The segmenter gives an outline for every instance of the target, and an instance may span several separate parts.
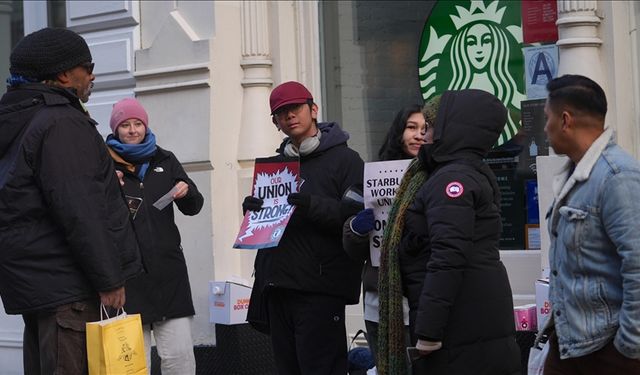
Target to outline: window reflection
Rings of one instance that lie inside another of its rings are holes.
[[[23,36],[24,25],[23,12],[23,2],[18,0],[8,1],[4,0],[0,0],[0,95],[6,91],[5,79],[9,76],[9,56],[12,49],[15,45]]]
[[[66,1],[54,0],[47,0],[48,22],[48,27],[66,27]]]

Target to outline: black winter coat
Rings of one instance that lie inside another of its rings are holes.
[[[87,115],[75,94],[68,90],[33,83],[10,88],[0,101],[0,293],[6,312],[12,314],[52,309],[57,306],[89,298],[98,298],[97,291],[108,291],[124,285],[126,280],[140,273],[142,269],[134,232],[129,219],[129,213],[116,176],[114,166],[94,121]]]
[[[341,201],[343,194],[353,185],[362,184],[363,168],[363,161],[356,152],[347,147],[348,135],[334,123],[319,123],[318,127],[322,133],[319,147],[309,155],[300,157],[301,178],[304,182],[300,191],[311,195],[310,207],[307,213],[303,214],[294,212],[277,247],[259,250],[255,262],[255,279],[248,319],[257,316],[260,305],[260,296],[266,287],[278,287],[313,293],[331,295],[344,298],[347,304],[355,304],[359,302],[360,290],[360,275],[362,264],[348,257],[342,246],[342,227],[344,220],[355,212],[346,212]],[[286,140],[279,150],[282,155]]]
[[[424,145],[419,156],[427,166],[430,176],[418,192],[414,201],[408,209],[401,247],[403,280],[412,309],[412,329],[419,339],[442,342],[442,348],[421,359],[416,366],[423,374],[478,374],[495,375],[520,373],[520,354],[515,339],[512,295],[506,271],[500,259],[498,246],[501,230],[499,206],[499,190],[494,175],[482,159],[497,139],[506,121],[506,109],[493,95],[477,90],[464,90],[459,92],[445,92],[442,96],[435,128],[434,145]],[[412,269],[408,260],[411,255],[417,258]],[[423,285],[416,286],[421,280]]]
[[[126,301],[125,310],[129,313],[140,313],[144,324],[175,318],[195,315],[190,285],[179,231],[174,220],[173,203],[159,211],[152,204],[172,189],[177,182],[183,181],[189,185],[188,194],[184,197],[173,202],[184,215],[196,215],[201,209],[204,201],[194,182],[189,178],[173,153],[158,147],[155,154],[152,158],[142,182],[121,163],[116,160],[116,168],[124,173],[124,192],[129,200],[133,197],[142,199],[133,221],[138,238],[146,273],[126,283]]]
[[[364,266],[362,270],[362,284],[363,292],[368,291],[378,293],[378,267],[371,266],[369,239],[369,235],[364,236],[360,236],[353,232],[350,224],[355,215],[348,217],[343,224],[343,236],[342,241],[344,249],[351,259],[359,263],[364,263]]]

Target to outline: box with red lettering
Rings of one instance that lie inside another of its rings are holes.
[[[539,330],[543,329],[551,311],[551,304],[549,300],[549,279],[540,279],[535,282],[536,301],[537,325]]]
[[[209,281],[209,304],[210,322],[213,323],[230,325],[246,323],[246,319],[251,291],[251,287],[237,283],[226,281]]]

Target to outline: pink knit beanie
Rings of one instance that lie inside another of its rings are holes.
[[[145,125],[145,129],[148,128],[148,114],[140,103],[135,98],[125,98],[114,104],[111,115],[110,122],[110,128],[115,135],[117,127],[123,122],[132,118],[139,119]]]

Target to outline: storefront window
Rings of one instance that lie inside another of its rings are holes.
[[[539,249],[537,190],[535,157],[548,154],[548,145],[543,130],[543,99],[528,100],[526,89],[520,2],[497,1],[493,2],[405,1],[338,1],[320,3],[322,43],[324,60],[324,118],[341,124],[351,135],[349,143],[366,161],[375,161],[380,147],[397,111],[406,106],[423,103],[424,99],[447,90],[478,88],[492,93],[502,100],[509,110],[509,121],[495,148],[487,160],[496,174],[502,195],[503,235],[499,246],[503,250]]]
[[[66,27],[66,1],[62,0],[48,0],[46,2],[30,2],[25,8],[25,2],[21,0],[0,0],[0,81],[0,95],[6,91],[6,86],[4,83],[9,74],[9,57],[12,49],[24,35],[25,25],[25,17],[29,18],[32,22],[27,22],[34,31],[44,27]]]
[[[0,95],[6,91],[6,86],[4,82],[9,73],[9,56],[12,49],[15,45],[23,36],[24,25],[23,12],[23,2],[18,0],[12,1],[0,1],[0,81]]]
[[[47,0],[47,11],[48,27],[66,27],[66,1],[58,0]]]
[[[423,26],[435,2],[429,1],[322,1],[320,5],[323,44],[325,84],[324,103],[324,118],[331,121],[338,121],[351,135],[349,143],[367,161],[377,160],[378,151],[397,111],[406,106],[424,103],[420,92],[417,66],[419,45]]]

